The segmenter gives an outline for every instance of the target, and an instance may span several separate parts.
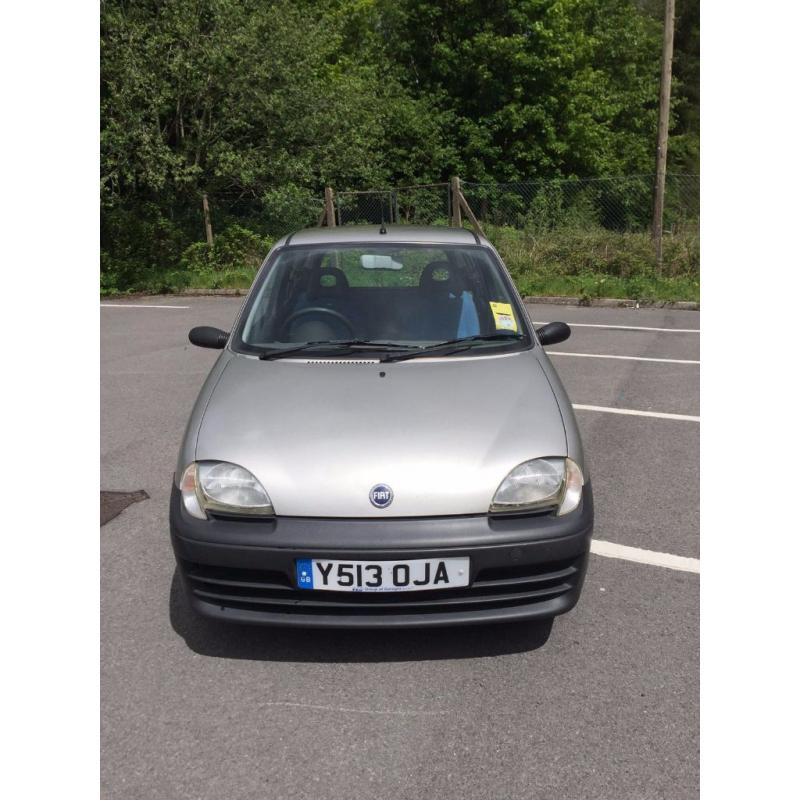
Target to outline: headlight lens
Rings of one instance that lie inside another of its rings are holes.
[[[580,502],[583,484],[583,478],[580,468],[569,458],[543,458],[524,462],[513,469],[498,487],[490,508],[490,512],[515,512],[557,507],[557,514],[562,515],[574,510]]]
[[[247,470],[240,466],[224,462],[198,462],[189,465],[182,476],[181,489],[184,506],[189,514],[201,519],[205,519],[207,510],[225,513],[260,516],[272,515],[274,511],[269,497],[257,479]]]

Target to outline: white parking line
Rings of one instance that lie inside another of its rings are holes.
[[[106,303],[100,303],[100,307],[111,308],[147,308],[170,309],[187,309],[191,306],[187,306],[152,304],[138,304],[122,303],[118,304]]]
[[[593,539],[591,543],[591,552],[596,555],[663,567],[671,569],[699,574],[700,570],[700,559],[686,557],[622,545],[606,541]]]
[[[700,360],[688,360],[661,358],[615,355],[599,354],[577,353],[572,352],[552,351],[547,350],[548,355],[578,357],[589,358],[612,359],[651,362],[681,364],[700,364]]]
[[[697,416],[669,413],[656,412],[608,407],[589,405],[573,404],[573,408],[577,410],[588,411],[637,416],[699,422],[701,417]]]
[[[307,710],[312,710],[331,711],[340,713],[409,716],[437,716],[446,715],[452,712],[446,710],[440,711],[418,710],[397,710],[367,709],[340,707],[325,705],[310,704],[290,701],[267,701],[260,705],[269,706],[296,708]]]
[[[566,322],[571,327],[583,327],[642,331],[670,332],[691,333],[699,333],[701,329],[686,329],[666,328],[635,326],[603,324],[592,324],[586,323]],[[548,324],[547,322],[533,321],[533,325],[543,325]]]

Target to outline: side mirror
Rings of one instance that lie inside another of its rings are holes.
[[[555,321],[547,324],[535,331],[542,346],[557,344],[567,340],[571,334],[571,329],[567,323]]]
[[[193,344],[200,347],[215,349],[220,349],[224,348],[230,334],[217,328],[208,326],[199,326],[190,330],[188,340]]]

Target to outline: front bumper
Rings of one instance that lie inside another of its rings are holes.
[[[266,521],[220,519],[198,520],[184,513],[178,490],[173,486],[170,507],[171,540],[188,603],[199,615],[233,622],[311,627],[412,627],[468,624],[549,618],[569,611],[577,603],[586,571],[593,524],[592,486],[586,485],[580,507],[562,518],[549,515],[497,518],[488,515],[405,519],[331,519],[279,517]],[[295,560],[301,558],[327,558],[345,560],[396,560],[469,556],[471,584],[465,588],[391,593],[348,593],[300,590],[296,586]]]

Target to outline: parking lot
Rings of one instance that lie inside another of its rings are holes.
[[[552,359],[577,410],[595,495],[597,545],[578,607],[552,624],[413,631],[303,631],[215,626],[189,617],[178,592],[168,529],[168,498],[180,440],[196,394],[218,353],[190,346],[186,336],[192,325],[207,324],[229,329],[242,297],[169,297],[103,302],[101,313],[101,489],[149,493],[101,529],[102,668],[102,796],[106,798],[416,798],[541,798],[639,800],[698,796],[699,698],[699,514],[699,312],[528,305],[530,318],[538,323],[559,319],[574,324],[571,339],[552,348]]]

